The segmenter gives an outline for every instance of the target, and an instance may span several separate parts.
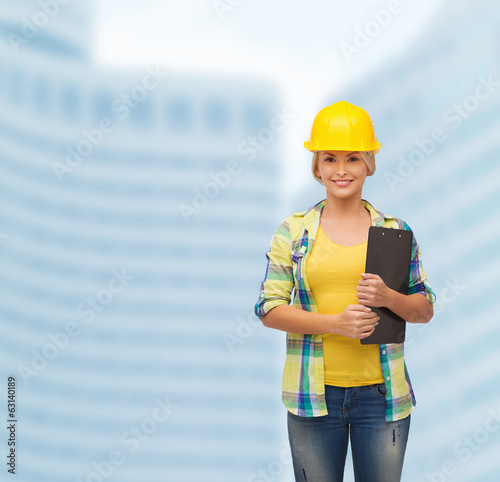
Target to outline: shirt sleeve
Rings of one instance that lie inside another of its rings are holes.
[[[429,282],[428,282],[426,274],[423,268],[419,246],[414,235],[413,234],[412,251],[412,255],[410,267],[410,274],[408,294],[422,293],[433,305],[435,303],[437,298],[431,287]],[[405,222],[405,229],[411,230]]]
[[[258,300],[255,306],[255,314],[260,319],[273,308],[282,304],[290,304],[294,287],[293,270],[291,255],[291,240],[289,223],[286,218],[276,230],[272,237],[269,251],[266,254],[267,262],[267,266],[264,279],[262,283]]]

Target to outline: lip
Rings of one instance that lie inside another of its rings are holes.
[[[348,186],[353,180],[349,180],[345,179],[347,180],[333,180],[333,181],[337,186],[342,187]]]

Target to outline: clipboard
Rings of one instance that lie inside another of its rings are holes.
[[[366,265],[365,272],[379,275],[388,287],[403,294],[408,294],[410,268],[413,238],[413,231],[407,230],[370,226],[368,236]],[[378,325],[370,336],[360,340],[362,344],[378,344],[401,343],[405,341],[406,321],[385,307],[369,307],[380,317]]]

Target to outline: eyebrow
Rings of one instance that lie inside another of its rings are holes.
[[[329,153],[331,152],[326,151],[325,154],[333,157],[336,157],[336,155],[334,154]],[[352,151],[354,152],[347,153],[344,155],[348,156],[353,154],[357,154],[358,151]]]

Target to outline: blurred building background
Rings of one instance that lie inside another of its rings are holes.
[[[279,205],[279,141],[282,122],[271,122],[283,109],[277,86],[252,78],[183,75],[159,64],[143,69],[98,69],[89,59],[92,7],[81,1],[62,6],[47,26],[14,51],[12,43],[23,37],[24,19],[43,22],[44,14],[38,2],[2,2],[0,88],[1,229],[2,233],[0,283],[2,338],[2,379],[15,374],[18,385],[18,479],[30,482],[88,480],[200,480],[234,481],[238,474],[252,474],[280,444],[274,414],[280,400],[267,395],[280,386],[262,357],[243,345],[255,329],[253,309],[264,268],[262,261],[274,227],[273,214]],[[259,353],[279,350],[275,338],[257,335]],[[109,473],[110,456],[115,450],[123,454]],[[252,146],[253,136],[265,143]]]
[[[280,387],[285,335],[260,327],[252,312],[265,267],[265,253],[273,230],[288,212],[303,210],[324,197],[323,189],[304,168],[304,178],[290,186],[285,181],[291,159],[286,153],[293,122],[310,125],[312,119],[290,109],[283,86],[264,75],[189,73],[155,61],[143,67],[106,67],[93,62],[93,3],[73,1],[64,6],[55,1],[0,2],[0,258],[0,320],[2,328],[0,363],[2,380],[14,374],[18,385],[18,481],[98,481],[292,481]],[[371,114],[381,146],[374,178],[368,178],[363,196],[383,211],[406,219],[419,241],[427,274],[438,297],[435,319],[429,325],[408,327],[406,358],[417,398],[403,481],[497,481],[499,472],[500,400],[496,374],[500,366],[494,344],[498,334],[494,272],[498,265],[496,211],[500,73],[498,61],[498,11],[492,2],[445,2],[403,55],[382,59],[377,66],[315,97],[314,111],[341,98],[362,106]],[[346,467],[346,481],[353,480],[351,467]],[[7,431],[0,445],[7,451]]]

